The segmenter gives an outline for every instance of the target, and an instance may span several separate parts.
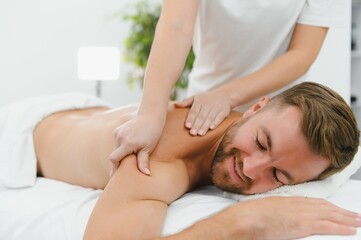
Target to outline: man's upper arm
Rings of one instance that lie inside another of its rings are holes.
[[[124,159],[116,172],[104,190],[95,207],[88,223],[85,235],[85,239],[96,239],[100,237],[103,239],[137,239],[154,237],[158,236],[163,225],[165,215],[167,208],[167,204],[171,203],[188,190],[189,181],[186,169],[183,161],[177,160],[169,162],[163,162],[151,161],[150,165],[152,176],[146,176],[138,171],[135,156],[131,155]]]

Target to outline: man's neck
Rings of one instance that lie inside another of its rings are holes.
[[[174,146],[174,149],[167,149],[170,150],[169,154],[174,155],[175,158],[182,159],[186,165],[188,171],[191,188],[194,188],[202,185],[211,184],[210,169],[211,171],[212,162],[216,152],[228,128],[241,118],[241,114],[237,112],[232,112],[230,116],[225,119],[216,129],[209,131],[205,136],[192,136],[189,134],[189,130],[184,127],[184,121],[188,113],[188,109],[174,109],[168,113],[165,129],[164,128],[162,139],[159,143],[159,153],[164,151],[167,146]]]

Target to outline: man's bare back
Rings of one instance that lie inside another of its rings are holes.
[[[110,178],[110,169],[109,156],[113,149],[113,133],[114,129],[134,117],[137,109],[135,106],[116,109],[98,108],[65,111],[54,114],[43,120],[34,131],[34,144],[38,162],[38,172],[45,177],[83,186],[104,189],[93,211],[87,226],[84,239],[106,239],[114,234],[122,236],[126,239],[140,239],[145,236],[158,237],[163,224],[167,206],[186,192],[201,184],[211,183],[210,172],[212,158],[227,128],[241,116],[239,113],[234,113],[215,130],[203,137],[192,137],[183,125],[184,120],[188,110],[170,108],[165,126],[160,141],[150,157],[151,176],[146,176],[138,171],[135,156],[130,154],[121,163],[115,174]],[[116,226],[128,225],[137,226],[137,231],[127,231]],[[109,236],[105,236],[103,231],[97,229],[107,229],[113,221],[116,225],[111,232],[106,231]]]
[[[319,89],[313,84],[300,85],[287,91],[267,107],[270,98],[264,97],[243,114],[244,120],[237,122],[242,118],[240,114],[233,113],[215,130],[202,137],[192,137],[183,125],[187,109],[170,109],[160,141],[150,157],[149,167],[152,174],[148,177],[138,170],[135,154],[124,157],[113,176],[109,178],[110,166],[108,162],[109,155],[113,148],[114,130],[123,124],[128,124],[135,115],[136,108],[125,108],[114,110],[99,108],[61,112],[44,119],[34,131],[34,142],[40,171],[44,176],[79,185],[104,189],[92,212],[83,239],[150,239],[159,237],[164,221],[168,205],[185,193],[200,184],[212,182],[223,190],[249,194],[268,191],[285,184],[295,184],[315,179],[330,167],[331,162],[329,158],[313,152],[301,128],[302,116],[309,116],[309,112],[316,113],[315,108],[328,114],[336,112],[336,116],[330,117],[328,123],[336,126],[350,134],[356,132],[356,136],[351,138],[345,133],[342,139],[342,144],[352,140],[349,144],[356,151],[346,153],[347,157],[356,153],[358,146],[358,130],[351,111],[346,103],[340,100],[323,102],[324,97],[318,98],[321,94],[312,94]],[[305,205],[306,212],[317,213],[316,221],[308,226],[317,225],[318,215],[324,221],[332,210],[323,211],[327,215],[322,215],[319,204],[311,201],[291,204],[301,210],[300,205]],[[316,107],[303,109],[290,104],[278,105],[284,99],[295,98],[307,92],[311,97],[301,98],[313,102],[301,106]],[[251,224],[249,228],[232,231],[237,238],[247,232],[254,233],[260,231]],[[327,111],[329,103],[338,103],[335,109],[345,109],[346,117],[337,115],[338,111]],[[300,230],[290,238],[308,235],[318,231],[305,232]],[[276,234],[262,233],[261,236],[282,236],[284,230]],[[360,215],[351,215],[346,211],[340,216],[349,215],[353,219]],[[340,234],[352,234],[354,231],[336,231]],[[250,218],[246,215],[236,214],[249,222]],[[249,206],[239,204],[246,213]],[[318,126],[312,121],[307,123],[314,128]],[[265,213],[274,208],[267,206]],[[240,218],[233,218],[232,222],[238,222]],[[207,236],[215,237],[211,230]],[[223,215],[214,223],[218,225]],[[324,93],[333,99],[335,95]],[[287,215],[278,219],[290,219]],[[332,234],[332,228],[324,232]],[[354,125],[350,126],[349,120],[353,120]],[[332,134],[326,139],[334,139]],[[359,226],[351,222],[350,226]],[[317,206],[309,210],[309,206]]]
[[[46,177],[82,186],[104,189],[110,178],[110,167],[109,156],[113,149],[113,132],[115,128],[125,123],[136,115],[137,107],[133,105],[115,109],[103,108],[91,108],[58,112],[44,119],[36,128],[34,132],[34,142],[38,163],[38,173]],[[187,113],[188,109],[175,109],[170,105],[167,121],[160,141],[150,157],[151,160],[166,162],[176,159],[183,160],[188,172],[192,187],[202,183],[209,183],[209,171],[212,158],[224,132],[241,115],[234,112],[220,127],[203,137],[191,137],[182,124]]]

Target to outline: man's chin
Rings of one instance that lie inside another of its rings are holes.
[[[215,186],[223,191],[236,194],[249,195],[253,195],[253,193],[247,193],[247,191],[243,189],[238,188],[240,187],[230,186],[214,182],[213,183]]]

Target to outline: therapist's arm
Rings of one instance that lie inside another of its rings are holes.
[[[234,82],[233,84],[225,85],[218,90],[231,93],[231,103],[232,107],[238,106],[248,102],[256,98],[279,89],[294,81],[305,74],[306,74],[316,59],[320,51],[327,34],[328,28],[307,25],[297,24],[294,31],[288,50],[282,55],[261,69],[249,75]],[[238,91],[232,90],[232,87],[236,87]]]
[[[210,92],[203,93],[187,99],[177,105],[180,107],[187,107],[192,106],[186,121],[190,123],[191,132],[195,135],[203,135],[210,129],[217,127],[229,114],[232,108],[245,104],[257,98],[268,94],[279,89],[296,80],[307,72],[317,57],[327,34],[329,28],[308,25],[296,24],[288,49],[285,53],[274,60],[267,65],[255,72],[242,78],[229,82]]]
[[[160,238],[163,240],[179,240],[183,239],[196,240],[201,239],[214,240],[225,239],[229,240],[236,239],[296,239],[316,234],[325,235],[352,235],[356,233],[356,228],[361,226],[360,215],[356,213],[340,208],[324,200],[320,199],[293,197],[270,197],[267,198],[238,203],[205,220],[200,221],[182,232],[168,237]]]
[[[149,174],[148,169],[148,157],[155,147],[159,139],[164,126],[170,94],[171,90],[184,68],[185,62],[191,48],[195,20],[198,10],[199,0],[163,0],[161,15],[157,25],[155,35],[146,69],[142,97],[137,117],[128,122],[114,131],[115,143],[114,150],[110,157],[116,168],[120,160],[129,154],[135,153],[137,156],[139,170]]]

